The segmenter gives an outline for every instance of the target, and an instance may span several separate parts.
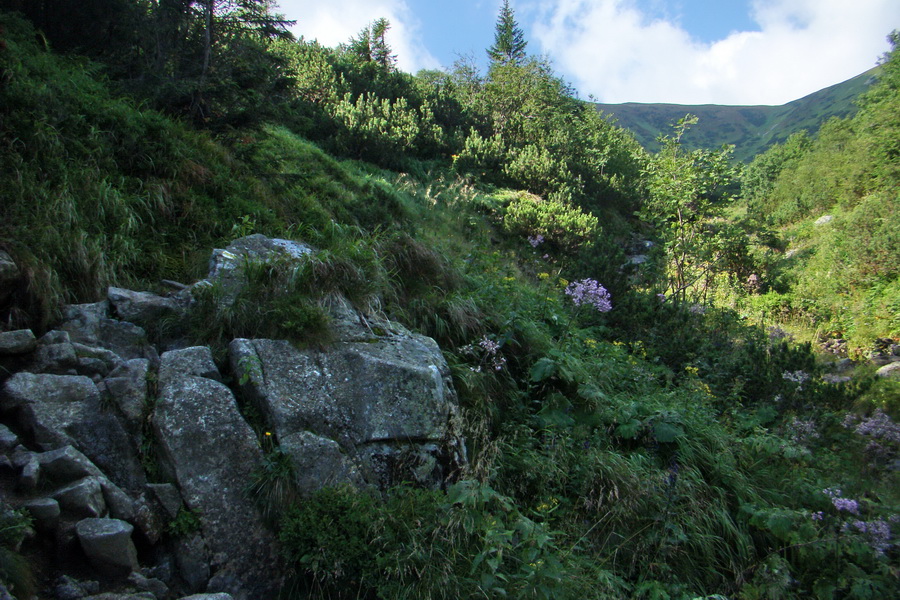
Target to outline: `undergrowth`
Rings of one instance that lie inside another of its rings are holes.
[[[94,301],[109,283],[154,285],[161,278],[195,280],[210,249],[252,232],[301,240],[315,249],[303,259],[240,263],[238,287],[223,281],[195,287],[190,332],[195,341],[222,348],[233,337],[277,337],[303,344],[328,343],[328,299],[343,295],[365,314],[377,313],[439,341],[468,421],[470,468],[445,491],[401,486],[380,495],[349,489],[326,489],[298,502],[288,477],[289,463],[274,447],[249,487],[278,533],[293,579],[282,595],[291,598],[635,598],[640,599],[885,598],[897,595],[898,472],[892,468],[900,453],[895,386],[867,376],[845,384],[825,380],[809,348],[757,327],[735,311],[657,297],[653,283],[623,265],[621,225],[564,200],[487,186],[445,163],[401,161],[411,172],[393,173],[363,163],[337,160],[280,124],[238,131],[219,141],[110,93],[95,67],[82,60],[59,58],[40,49],[22,22],[3,16],[8,48],[1,52],[0,124],[0,241],[26,268],[34,301],[17,303],[34,328],[46,326],[58,301]],[[877,303],[895,293],[888,280],[867,301]],[[849,205],[835,225],[857,227]],[[808,259],[828,262],[854,250],[835,245],[836,255]],[[778,298],[756,295],[750,302],[778,304]],[[805,299],[794,294],[791,311]],[[637,189],[638,182],[612,182]]]

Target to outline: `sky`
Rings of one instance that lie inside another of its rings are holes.
[[[874,67],[879,57],[890,49],[886,36],[900,25],[900,0],[510,0],[510,4],[528,42],[527,53],[549,57],[558,75],[573,86],[581,98],[607,103],[635,102],[691,104],[780,105],[846,80]],[[393,25],[387,38],[403,70],[414,73],[419,70],[449,68],[458,58],[472,56],[484,71],[487,62],[485,51],[494,41],[494,29],[501,0],[276,0],[280,12],[297,23],[291,28],[295,34],[331,47],[346,41],[375,19],[385,16]]]

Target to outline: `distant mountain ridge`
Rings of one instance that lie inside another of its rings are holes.
[[[712,149],[727,144],[735,144],[735,159],[747,162],[773,144],[782,142],[793,133],[805,129],[813,134],[829,118],[852,116],[857,110],[854,100],[876,80],[878,66],[855,77],[781,106],[765,106],[695,105],[634,103],[614,104],[596,104],[597,109],[608,115],[621,126],[632,131],[637,139],[647,150],[655,152],[660,148],[656,138],[661,134],[669,134],[675,122],[689,113],[698,116],[699,122],[681,139],[686,147],[693,149],[701,148]]]

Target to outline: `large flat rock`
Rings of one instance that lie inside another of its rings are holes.
[[[206,362],[199,350],[165,352],[161,358],[159,398],[152,417],[152,423],[158,447],[161,468],[177,484],[186,505],[200,517],[202,534],[213,558],[212,571],[223,570],[236,574],[245,594],[253,598],[271,597],[272,587],[276,585],[271,573],[275,562],[274,540],[259,518],[255,506],[243,491],[253,472],[262,464],[263,456],[253,431],[240,414],[233,394],[225,385],[212,379],[196,376],[196,365]],[[186,361],[185,356],[200,357],[199,361]]]
[[[0,411],[15,413],[19,426],[33,437],[34,442],[41,450],[48,451],[71,445],[86,456],[118,486],[128,489],[137,489],[144,485],[144,476],[134,449],[123,427],[113,412],[102,405],[100,392],[92,380],[83,376],[40,374],[21,372],[8,379],[0,392]]]
[[[308,432],[319,438],[318,447],[330,449],[322,454],[337,466],[336,449],[323,443],[325,439],[334,440],[348,459],[355,461],[371,483],[383,487],[397,478],[408,479],[402,474],[386,476],[382,456],[372,465],[370,447],[393,448],[399,452],[420,447],[436,448],[434,480],[447,475],[448,469],[437,469],[439,463],[463,463],[462,445],[453,426],[457,408],[456,397],[450,382],[449,369],[435,342],[423,336],[404,334],[380,337],[367,342],[342,342],[326,349],[298,349],[286,341],[236,339],[229,345],[229,354],[232,370],[242,383],[242,392],[252,400],[270,428],[280,441],[296,440],[298,433]],[[303,471],[297,474],[305,489],[311,487],[306,468],[296,464]],[[294,462],[308,464],[316,459],[304,444],[305,459]],[[346,480],[347,469],[334,467],[337,480]]]

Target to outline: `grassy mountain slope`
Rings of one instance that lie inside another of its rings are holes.
[[[876,77],[878,68],[874,68],[847,81],[834,85],[782,106],[745,106],[654,104],[633,103],[615,104],[596,104],[598,109],[614,118],[619,125],[632,131],[640,143],[649,151],[659,151],[658,136],[669,132],[673,123],[688,113],[699,116],[699,123],[685,135],[682,141],[688,149],[717,148],[724,144],[735,144],[735,159],[747,162],[773,144],[783,142],[793,133],[804,129],[814,133],[829,118],[850,116],[857,111],[853,101],[872,84]]]
[[[331,489],[292,505],[278,505],[279,494],[269,494],[292,579],[283,598],[385,599],[390,598],[690,599],[720,594],[733,599],[896,597],[897,516],[900,473],[888,467],[898,454],[896,383],[863,376],[848,385],[827,383],[809,350],[746,324],[734,312],[659,299],[651,285],[633,285],[616,241],[596,228],[597,219],[566,202],[484,184],[438,159],[399,174],[359,160],[338,160],[281,122],[214,136],[117,96],[87,61],[53,56],[21,21],[4,18],[5,44],[0,50],[0,193],[0,246],[29,267],[33,295],[55,291],[55,300],[91,300],[115,283],[152,288],[160,277],[186,279],[197,273],[194,261],[229,239],[254,232],[303,240],[320,249],[300,270],[258,272],[253,307],[209,307],[196,343],[242,335],[307,339],[320,321],[314,309],[322,295],[338,290],[356,303],[436,339],[447,358],[464,415],[471,467],[445,491],[399,487],[381,496]],[[390,143],[386,133],[374,127],[340,130],[353,144]],[[291,488],[290,472],[274,469],[257,475],[270,490]],[[468,148],[473,159],[500,155],[498,135]],[[519,166],[548,165],[530,136]],[[616,133],[597,126],[583,136]],[[12,310],[1,327],[16,325]],[[387,116],[371,123],[393,125]],[[601,299],[599,283],[612,295]]]

